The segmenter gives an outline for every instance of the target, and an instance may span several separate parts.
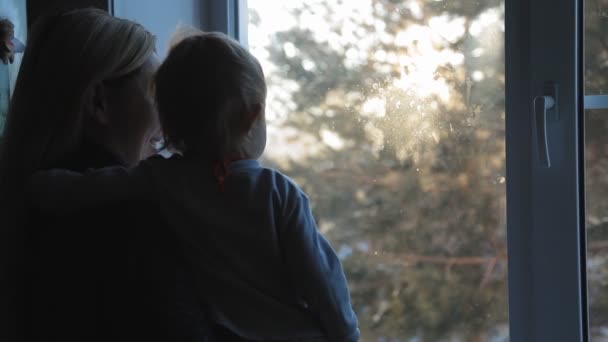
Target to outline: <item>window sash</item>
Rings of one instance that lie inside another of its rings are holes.
[[[584,98],[582,34],[582,0],[506,0],[506,99],[507,197],[510,327],[511,341],[587,341],[588,327],[587,323],[584,212],[584,133],[583,114]],[[533,101],[536,96],[543,95],[543,83],[553,81],[559,85],[559,118],[548,118],[546,128],[551,167],[547,168],[540,165],[534,114]]]

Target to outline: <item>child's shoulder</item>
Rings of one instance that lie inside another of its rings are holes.
[[[305,192],[301,188],[294,179],[288,176],[284,173],[276,169],[267,167],[263,167],[263,174],[271,180],[273,185],[279,193],[283,196],[291,197],[292,196],[306,196]]]

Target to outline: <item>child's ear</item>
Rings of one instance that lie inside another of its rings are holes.
[[[104,85],[101,83],[93,87],[93,89],[85,105],[87,111],[93,120],[97,123],[103,125],[108,125],[110,120],[109,115],[109,108],[107,98],[107,92]]]
[[[248,119],[246,123],[246,130],[249,131],[259,119],[263,119],[264,117],[264,106],[263,104],[255,103],[251,108],[251,109],[248,114]]]

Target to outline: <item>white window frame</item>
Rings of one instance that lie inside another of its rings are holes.
[[[589,341],[586,284],[586,249],[584,197],[584,117],[585,101],[589,109],[607,106],[606,97],[584,96],[583,63],[583,0],[506,0],[505,34],[506,120],[507,218],[509,269],[509,310],[510,340],[516,342],[558,341],[571,342],[584,342]],[[224,32],[247,44],[247,0],[210,0],[210,4],[220,20],[213,20],[212,30]],[[558,84],[558,118],[548,114],[546,125],[547,151],[552,160],[549,168],[540,164],[533,102],[536,96],[544,95],[543,85],[547,80]]]

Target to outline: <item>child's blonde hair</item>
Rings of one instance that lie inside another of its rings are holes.
[[[157,72],[155,82],[155,93],[166,145],[185,153],[201,154],[208,158],[219,159],[227,157],[240,144],[248,129],[249,117],[263,106],[266,96],[266,87],[263,71],[257,59],[236,41],[221,33],[190,32],[172,47],[166,59]]]

